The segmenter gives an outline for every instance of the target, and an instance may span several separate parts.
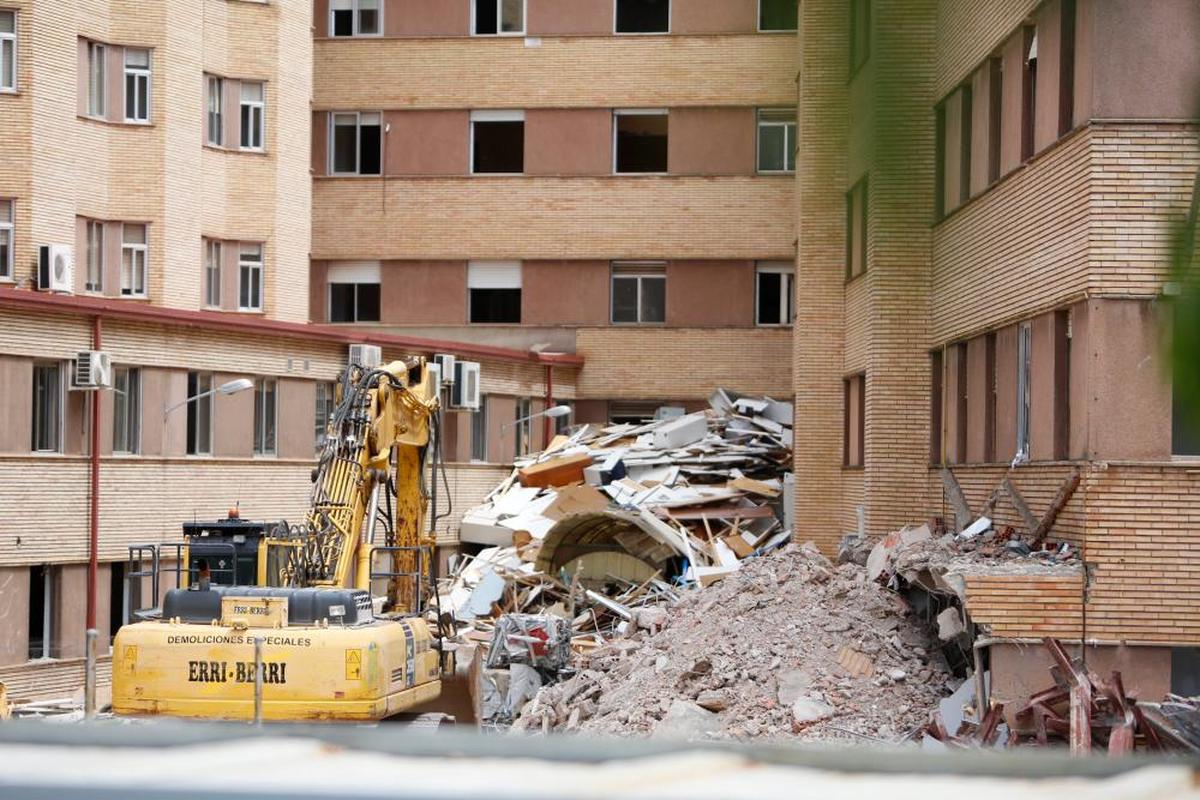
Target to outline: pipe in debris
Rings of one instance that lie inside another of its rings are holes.
[[[85,679],[84,710],[86,719],[94,719],[96,712],[96,688],[97,684],[96,667],[96,646],[98,631],[94,628],[89,628],[85,635]]]
[[[99,446],[100,439],[99,434],[100,427],[99,390],[93,390],[90,394],[91,419],[90,424],[90,497],[89,542],[89,558],[87,576],[87,592],[86,625],[87,629],[95,629],[97,625],[97,592],[99,512],[100,457]],[[92,332],[92,349],[98,351],[102,349],[102,323],[100,315],[95,315],[93,319]]]
[[[554,404],[553,395],[553,365],[547,364],[545,368],[546,376],[546,384],[545,405],[546,409],[552,408]],[[543,449],[549,446],[551,440],[552,420],[549,416],[543,416]]]
[[[254,636],[254,656],[255,670],[254,693],[254,725],[261,726],[263,719],[263,679],[264,657],[264,636]]]

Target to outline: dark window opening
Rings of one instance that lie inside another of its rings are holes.
[[[798,26],[798,0],[760,0],[759,15],[759,30],[764,31],[796,31]]]
[[[359,144],[360,152],[359,173],[366,175],[377,175],[381,173],[381,124],[363,124],[359,127]]]
[[[186,451],[188,455],[202,455],[211,453],[212,374],[189,372],[187,380],[186,426],[187,442]]]
[[[966,202],[970,197],[970,181],[972,154],[973,109],[973,91],[969,85],[961,88],[960,162],[960,180],[958,205]]]
[[[1200,405],[1197,401],[1197,393],[1200,389],[1200,378],[1197,374],[1198,367],[1194,364],[1182,364],[1177,357],[1172,363],[1172,454],[1184,456],[1200,456]],[[1176,320],[1174,328],[1177,332],[1183,328]],[[1185,313],[1177,307],[1175,314]]]
[[[1076,0],[1061,0],[1060,57],[1059,114],[1058,135],[1063,136],[1072,129],[1074,117],[1074,91],[1076,35]]]
[[[471,288],[469,297],[470,323],[521,323],[521,288]]]
[[[1037,81],[1037,36],[1035,27],[1024,28],[1023,62],[1022,120],[1021,131],[1021,158],[1026,161],[1033,156],[1035,146],[1034,141]]]
[[[621,113],[616,115],[616,173],[665,173],[668,169],[668,136],[669,124],[668,115],[664,113],[638,114]]]
[[[1070,310],[1060,309],[1053,314],[1054,355],[1053,457],[1057,460],[1064,460],[1069,457],[1070,439]]]
[[[475,0],[474,4],[475,10],[475,33],[481,35],[493,35],[497,33],[499,22],[497,12],[497,5],[495,0]]]
[[[124,614],[126,606],[125,599],[125,572],[126,566],[125,562],[112,562],[110,565],[109,628],[110,646],[120,627],[126,622]]]
[[[794,313],[793,290],[793,274],[790,270],[770,269],[760,269],[757,274],[756,325],[787,325],[792,323]]]
[[[479,174],[502,173],[522,173],[524,168],[524,122],[519,120],[513,121],[473,121],[473,157],[472,172]]]
[[[616,0],[616,33],[669,33],[670,11],[670,0]]]
[[[347,8],[345,9],[338,9],[333,11],[333,36],[353,36],[353,13],[352,9]]]
[[[936,465],[942,463],[943,398],[943,354],[941,350],[935,350],[930,353],[930,424],[929,457],[930,463]]]
[[[847,467],[862,467],[865,463],[865,374],[861,373],[844,379],[843,465]]]
[[[850,13],[851,17],[850,32],[850,71],[852,77],[869,58],[870,52],[871,10],[871,0],[850,0]]]
[[[487,460],[488,445],[487,438],[488,434],[487,395],[480,395],[480,408],[472,413],[471,422],[471,461],[483,462]]]
[[[945,178],[946,146],[946,105],[942,103],[935,107],[935,220],[941,220],[946,215]],[[850,208],[848,199],[848,210]]]
[[[984,461],[990,463],[996,460],[997,390],[996,344],[997,340],[995,331],[986,335],[985,344],[985,371],[986,379],[984,450]]]
[[[50,567],[42,565],[30,568],[29,578],[28,653],[29,660],[51,657],[50,642],[51,637],[50,610],[47,600],[50,580]]]
[[[381,115],[377,113],[334,113],[333,118],[331,172],[337,174],[379,175],[381,171]]]
[[[1170,692],[1183,697],[1194,697],[1200,694],[1200,648],[1192,647],[1176,647],[1171,649],[1171,673]]]
[[[968,379],[968,350],[966,342],[954,345],[956,373],[955,398],[955,428],[954,432],[955,456],[953,460],[956,463],[965,463],[967,459],[968,425],[968,404],[969,400]]]
[[[988,65],[989,75],[989,123],[988,146],[988,180],[989,184],[998,180],[1000,173],[1001,138],[1002,134],[1003,80],[1002,58],[991,58]]]
[[[380,283],[330,283],[329,288],[330,306],[329,321],[337,323],[344,322],[378,322],[380,318]]]

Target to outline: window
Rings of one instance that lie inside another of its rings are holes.
[[[380,322],[381,276],[379,262],[332,264],[327,273],[329,305],[328,322]]]
[[[35,363],[33,367],[33,412],[31,449],[35,452],[61,452],[62,432],[62,417],[64,386],[62,366],[57,363]]]
[[[239,310],[246,311],[262,311],[263,258],[263,246],[259,243],[246,243],[240,245],[239,254]]]
[[[798,0],[759,0],[759,18],[758,27],[760,32],[779,31],[796,31],[798,27]]]
[[[574,405],[573,401],[565,400],[552,400],[551,407],[562,405],[572,408],[570,413],[560,417],[553,418],[553,431],[555,435],[566,435],[570,429],[574,415]]]
[[[1062,137],[1074,127],[1074,97],[1076,34],[1076,0],[1061,0],[1060,54],[1059,105],[1058,135]]]
[[[668,113],[664,110],[626,110],[614,112],[614,169],[616,173],[666,173],[668,169]]]
[[[261,151],[264,146],[265,111],[264,86],[262,82],[242,81],[240,91],[241,102],[240,109],[240,148],[244,150],[252,150]]]
[[[474,323],[519,323],[521,319],[522,275],[520,262],[471,262],[468,266],[468,288],[469,322]]]
[[[147,253],[147,226],[143,224],[131,224],[127,223],[122,225],[122,255],[121,278],[121,294],[125,296],[146,297]]]
[[[0,199],[0,279],[13,279],[14,241],[14,201],[10,199]]]
[[[187,438],[186,451],[188,455],[211,455],[212,407],[213,376],[207,373],[189,372],[187,380],[187,417],[186,434]]]
[[[471,116],[471,171],[475,174],[523,173],[524,139],[524,113],[520,111],[472,111]]]
[[[852,77],[869,58],[870,52],[871,26],[871,0],[849,0],[851,22],[850,27],[850,72]]]
[[[487,414],[488,402],[488,395],[480,395],[480,408],[472,413],[471,424],[471,460],[475,462],[486,462],[488,451],[487,443],[488,427],[488,418]]]
[[[255,381],[254,455],[276,455],[276,432],[277,402],[276,379],[260,378]]]
[[[1021,160],[1027,160],[1032,157],[1035,147],[1035,126],[1037,79],[1037,62],[1038,40],[1036,28],[1029,26],[1023,29],[1022,90]]]
[[[29,659],[44,659],[53,657],[54,621],[53,605],[56,573],[56,569],[48,565],[38,565],[30,568],[29,589],[28,641],[29,645],[28,654]]]
[[[331,174],[379,175],[381,170],[381,114],[376,112],[366,113],[350,112],[346,113],[332,113],[331,118],[331,132],[330,169]]]
[[[528,419],[532,414],[530,398],[517,398],[515,403],[514,436],[514,456],[522,456],[531,452],[532,444],[532,419]]]
[[[779,172],[789,173],[795,171],[797,125],[795,112],[788,110],[764,110],[758,111],[758,171],[766,173]]]
[[[955,369],[954,402],[955,423],[954,434],[954,463],[966,463],[969,427],[969,371],[968,346],[966,342],[960,342],[951,346],[949,350],[952,356]]]
[[[1028,460],[1030,452],[1031,367],[1032,327],[1031,322],[1023,322],[1018,326],[1017,371],[1017,423],[1016,427],[1017,437],[1016,447],[1018,460]]]
[[[124,72],[125,76],[125,122],[148,123],[150,119],[150,51],[142,48],[125,48]]]
[[[930,425],[929,458],[930,464],[941,464],[943,459],[942,453],[944,384],[943,359],[943,351],[939,349],[930,352]]]
[[[212,75],[206,77],[207,106],[206,111],[206,140],[208,144],[219,147],[223,145],[224,137],[223,97],[224,93],[224,80]]]
[[[957,208],[970,197],[970,178],[972,157],[973,91],[968,84],[955,89],[936,109],[936,181],[935,212],[939,219]]]
[[[756,273],[756,324],[763,326],[784,326],[792,324],[794,316],[794,271],[791,264],[759,264]]]
[[[522,35],[525,31],[526,0],[473,0],[472,6],[473,24],[472,29],[475,35]]]
[[[102,221],[88,220],[86,224],[86,274],[84,287],[86,291],[99,293],[103,291],[103,277],[105,265],[105,225]]]
[[[16,12],[11,10],[0,10],[0,91],[16,91],[16,75],[17,71],[16,52]]]
[[[118,630],[129,621],[129,597],[128,584],[125,573],[128,562],[120,561],[110,563],[110,576],[109,599],[110,603],[109,642],[110,649]]]
[[[620,33],[669,33],[670,17],[670,0],[616,0],[615,19],[615,32]]]
[[[865,463],[865,374],[860,373],[844,379],[844,454],[843,467],[863,467]]]
[[[204,244],[204,305],[211,308],[217,308],[221,306],[221,287],[222,245],[220,241],[205,239]]]
[[[666,284],[665,265],[660,263],[635,263],[616,264],[612,265],[612,323],[665,323],[665,288]]]
[[[379,35],[382,31],[380,7],[382,0],[333,0],[330,5],[330,32],[333,37],[367,36]]]
[[[88,116],[103,118],[106,114],[106,46],[100,43],[88,41],[87,46],[88,72]]]
[[[994,57],[988,60],[987,69],[989,88],[988,130],[987,177],[989,185],[997,180],[1000,174],[1003,95],[1003,81],[1002,58]]]
[[[864,273],[867,269],[868,251],[868,207],[869,191],[868,180],[865,176],[846,194],[846,278],[850,280]]]
[[[320,381],[315,384],[315,417],[314,421],[315,429],[315,450],[319,452],[324,445],[327,437],[327,428],[336,407],[335,396],[335,383],[326,381]]]
[[[132,367],[115,367],[113,374],[113,403],[114,419],[112,448],[114,453],[137,454],[140,450],[141,392],[140,379],[140,370]]]

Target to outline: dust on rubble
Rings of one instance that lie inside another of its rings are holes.
[[[523,732],[576,731],[606,735],[648,735],[700,739],[786,738],[794,741],[897,742],[909,738],[925,724],[929,709],[957,685],[937,650],[937,645],[899,595],[867,580],[864,568],[852,563],[835,566],[812,546],[789,545],[764,557],[743,561],[742,569],[707,589],[689,591],[672,610],[664,627],[652,634],[641,630],[580,657],[578,673],[564,682],[544,687],[523,709],[512,727]]]

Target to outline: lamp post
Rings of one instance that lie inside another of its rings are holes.
[[[527,421],[541,417],[551,418],[549,419],[560,418],[569,415],[572,411],[571,407],[567,405],[558,405],[546,409],[542,411],[521,417],[509,423],[502,424],[500,431],[501,443],[507,429]]]
[[[171,406],[164,405],[163,419],[165,423],[169,413],[193,401],[215,394],[219,394],[227,396],[252,388],[255,384],[248,378],[239,378],[225,383],[214,389],[210,389],[187,398]]]

